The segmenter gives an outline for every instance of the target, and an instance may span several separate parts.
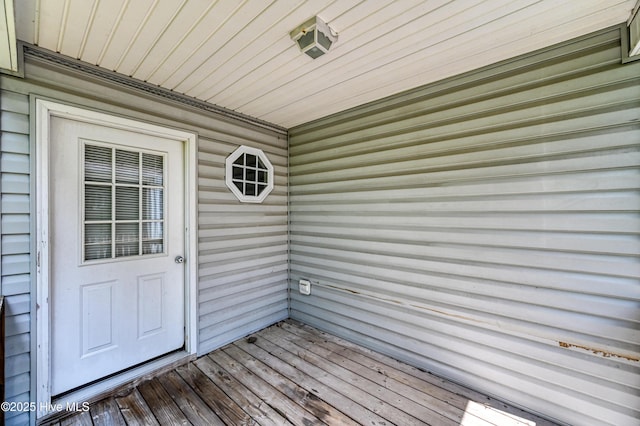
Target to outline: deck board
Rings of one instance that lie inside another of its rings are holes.
[[[335,350],[346,350],[350,359],[357,360],[373,370],[380,369],[387,375],[418,389],[424,389],[425,395],[434,396],[466,412],[469,405],[477,404],[486,408],[487,412],[486,416],[493,418],[495,414],[488,415],[489,410],[506,419],[488,422],[494,425],[529,424],[537,426],[554,426],[554,423],[471,389],[449,381],[379,353],[303,324],[291,322],[282,322],[280,326],[295,333],[302,333],[306,336],[313,336]],[[470,401],[476,404],[469,404]],[[526,419],[530,419],[527,423]]]
[[[116,398],[117,404],[124,419],[130,425],[144,425],[146,424],[151,426],[159,424],[151,410],[137,389],[134,389],[127,395]]]
[[[138,390],[161,425],[188,425],[189,421],[164,388],[159,382],[157,378],[152,379],[142,383],[138,386]]]
[[[265,338],[258,338],[254,345],[275,356],[283,363],[288,364],[297,370],[305,372],[328,388],[328,392],[340,395],[342,399],[350,400],[355,405],[360,405],[365,409],[377,415],[380,420],[374,421],[369,417],[366,423],[378,425],[386,425],[394,419],[395,423],[402,425],[421,425],[425,423],[396,408],[388,402],[374,396],[359,387],[360,383],[355,384],[347,378],[338,377],[305,359],[306,354],[290,352]],[[303,385],[308,380],[302,379]],[[247,350],[252,349],[246,344]]]
[[[291,425],[288,421],[277,412],[268,404],[235,378],[226,373],[223,368],[216,363],[209,357],[202,357],[194,363],[202,372],[208,376],[215,378],[215,383],[224,393],[230,397],[234,405],[243,409],[253,419],[262,426]]]
[[[60,421],[60,426],[92,426],[92,420],[90,414],[87,412],[82,412],[70,418],[66,418]]]
[[[189,364],[178,369],[178,372],[195,393],[201,396],[207,405],[216,414],[212,424],[239,424],[244,421],[251,423],[241,406],[237,404],[232,400],[203,371],[194,364]]]
[[[428,394],[424,391],[425,381],[411,376],[406,376],[378,360],[368,357],[349,348],[347,342],[336,339],[340,344],[330,340],[326,334],[311,333],[300,327],[292,327],[285,325],[274,333],[288,332],[292,336],[283,336],[283,340],[288,340],[315,353],[320,356],[337,364],[373,382],[409,399],[415,403],[425,405],[429,411],[419,418],[429,418],[432,425],[437,419],[440,424],[452,424],[459,425],[464,416],[468,399],[435,386],[430,387]],[[476,424],[489,426],[495,424],[479,419]],[[383,359],[379,355],[377,359]]]
[[[318,424],[318,419],[290,398],[287,394],[286,384],[281,384],[285,380],[268,367],[255,359],[242,359],[240,354],[236,352],[231,348],[225,348],[224,350],[215,352],[208,356],[211,358],[225,369],[227,373],[235,377],[244,385],[249,388],[262,400],[270,406],[283,417],[293,424]],[[229,349],[231,349],[231,353],[241,358],[239,362],[229,354]],[[262,378],[266,375],[271,376],[266,380]],[[245,365],[245,362],[250,365]]]
[[[336,392],[330,387],[326,385],[313,376],[295,366],[283,361],[278,357],[257,345],[245,346],[246,351],[256,358],[262,361],[297,383],[307,391],[312,393],[322,400],[326,401],[337,409],[344,413],[348,413],[351,418],[358,423],[364,424],[379,425],[384,424],[384,419],[369,410]],[[244,345],[241,343],[237,342],[236,344]]]
[[[345,425],[354,425],[355,423],[348,417],[331,405],[303,387],[297,384],[273,366],[255,357],[248,351],[254,343],[236,343],[225,350],[225,352],[244,365],[280,392],[309,413],[314,419],[314,424],[326,418],[330,418]]]
[[[462,416],[462,412],[449,404],[423,392],[418,389],[408,386],[381,372],[381,365],[364,365],[348,358],[344,348],[331,347],[325,340],[289,332],[283,329],[273,328],[270,333],[264,335],[268,340],[272,337],[279,340],[292,352],[304,351],[302,357],[306,359],[312,358],[318,363],[326,365],[329,372],[339,377],[349,377],[353,384],[367,390],[385,401],[392,401],[393,405],[419,419],[430,418],[430,424],[449,425],[459,425]]]
[[[371,404],[372,410],[378,410],[389,421],[397,420],[406,424],[426,424],[419,419],[429,419],[429,424],[441,426],[454,426],[459,425],[459,419],[450,420],[438,412],[430,405],[424,405],[424,393],[420,392],[416,398],[418,402],[407,397],[405,393],[397,392],[389,385],[388,380],[378,373],[370,374],[369,370],[343,357],[312,343],[307,344],[296,337],[277,328],[271,328],[263,337],[321,369],[338,379],[334,388],[336,392],[343,390],[345,381],[359,391],[353,396],[356,402],[364,406]]]
[[[206,397],[211,394],[195,386],[191,386],[175,371],[171,371],[159,377],[158,379],[180,409],[185,415],[191,424],[195,426],[204,426],[225,425],[215,412],[211,412],[210,408],[199,395]],[[203,380],[208,380],[202,375]]]
[[[553,426],[551,422],[434,375],[309,326],[288,320],[237,341],[196,360],[164,372],[91,404],[90,411],[77,413],[62,418],[58,417],[52,425],[165,425],[258,425],[263,426],[286,425],[353,425],[514,426],[518,425]]]
[[[107,398],[93,404],[90,408],[90,412],[94,426],[126,426],[126,423],[120,411],[117,403],[114,398]]]

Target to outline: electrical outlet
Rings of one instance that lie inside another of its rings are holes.
[[[299,279],[299,292],[304,295],[310,295],[311,291],[311,282],[308,280],[301,279],[300,281]]]

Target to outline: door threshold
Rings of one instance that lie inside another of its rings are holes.
[[[109,396],[127,392],[142,382],[150,379],[196,359],[196,354],[190,354],[183,349],[160,357],[136,367],[134,367],[97,382],[58,396],[53,396],[48,412],[38,419],[39,423],[45,421],[49,422],[59,417],[61,418],[78,411],[86,411],[89,404],[105,398]]]

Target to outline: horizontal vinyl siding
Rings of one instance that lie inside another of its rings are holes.
[[[640,191],[640,63],[620,65],[619,29],[612,29],[292,129],[290,133],[290,220],[291,316],[568,424],[619,425],[640,424],[640,335],[638,324],[640,308]],[[296,290],[300,277],[312,281],[312,296],[301,296]]]
[[[29,120],[29,100],[27,96],[2,89],[0,93],[0,124],[1,128],[0,151],[0,188],[1,206],[0,215],[1,243],[0,247],[1,291],[5,299],[6,328],[5,333],[5,400],[12,402],[30,402],[31,373],[30,368],[30,316],[31,312],[30,297],[30,175]],[[29,413],[14,412],[5,412],[5,420],[7,425],[28,423]]]
[[[199,278],[199,294],[200,352],[204,353],[277,321],[288,317],[287,283],[288,269],[287,236],[287,145],[286,135],[278,138],[265,138],[247,141],[238,140],[225,143],[201,137],[199,145]],[[240,203],[225,185],[225,158],[237,148],[239,143],[261,149],[274,166],[275,182],[274,189],[262,204]]]

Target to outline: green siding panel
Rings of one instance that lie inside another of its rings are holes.
[[[640,63],[621,65],[619,28],[614,28],[290,129],[290,316],[567,424],[636,424],[640,414],[640,334],[637,325],[640,296]],[[310,297],[299,294],[296,282],[304,277],[313,283]]]
[[[2,110],[4,111],[0,111],[0,121],[2,121],[2,128],[3,132],[8,132],[24,134],[29,134],[29,117],[25,114],[8,111]]]
[[[30,290],[31,278],[29,274],[23,274],[21,275],[4,276],[2,280],[2,289],[3,295],[7,296],[21,294],[29,293]]]
[[[5,298],[6,329],[5,354],[5,374],[6,380],[5,401],[29,400],[31,380],[30,365],[30,330],[31,326],[30,269],[30,163],[29,126],[29,99],[27,95],[0,89],[1,116],[0,143],[0,194],[2,219],[0,223],[1,239],[0,253],[1,291]],[[6,413],[6,424],[25,424],[29,418],[29,413]]]

